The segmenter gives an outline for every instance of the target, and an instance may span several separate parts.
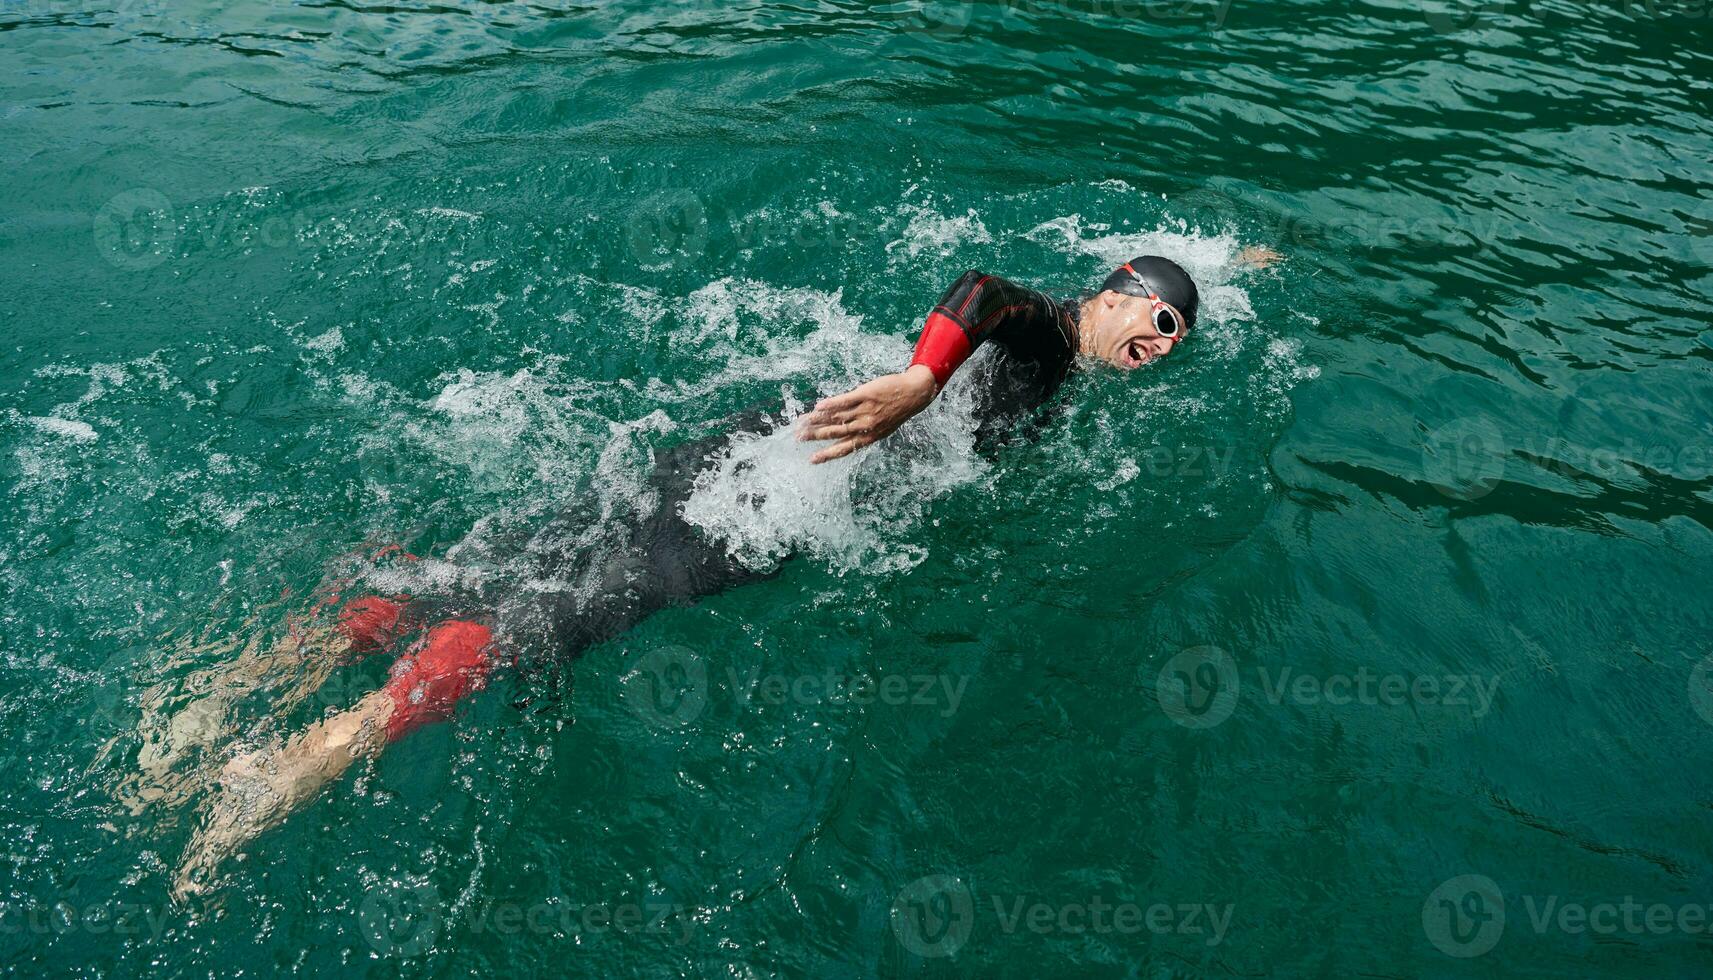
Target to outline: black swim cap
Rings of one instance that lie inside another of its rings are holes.
[[[1163,257],[1150,255],[1137,257],[1114,272],[1103,284],[1102,289],[1145,298],[1151,292],[1183,314],[1186,330],[1194,327],[1199,303],[1199,294],[1195,283],[1184,269],[1176,263]]]

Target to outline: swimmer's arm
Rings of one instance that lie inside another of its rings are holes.
[[[837,440],[832,446],[819,450],[810,458],[813,463],[823,463],[846,456],[889,435],[933,402],[940,386],[932,370],[921,364],[913,364],[905,371],[876,378],[845,394],[821,400],[799,423],[798,438],[803,441]]]
[[[799,438],[806,441],[838,440],[834,445],[816,452],[811,462],[822,463],[845,456],[887,436],[929,405],[951,377],[985,340],[1003,332],[1011,323],[1052,319],[1042,315],[1042,307],[1052,305],[1049,299],[1003,278],[971,269],[952,284],[928,316],[915,349],[910,367],[902,372],[875,379],[843,395],[823,400],[800,423]]]

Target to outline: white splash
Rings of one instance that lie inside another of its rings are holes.
[[[927,251],[946,256],[960,246],[991,243],[994,239],[975,210],[970,208],[963,216],[949,216],[940,214],[927,205],[905,205],[910,218],[901,238],[886,245],[888,255],[901,250],[906,258],[913,259]]]
[[[55,417],[46,417],[34,416],[25,419],[41,431],[82,443],[95,442],[98,438],[98,432],[86,422]]]

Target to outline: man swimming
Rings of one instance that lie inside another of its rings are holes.
[[[175,879],[175,897],[203,892],[223,859],[311,798],[357,760],[370,757],[424,724],[449,718],[459,700],[484,686],[496,665],[515,663],[526,650],[568,660],[668,606],[686,604],[762,577],[684,519],[682,510],[700,475],[720,459],[735,433],[769,430],[783,421],[758,413],[741,420],[726,433],[659,453],[648,485],[654,498],[633,520],[606,530],[610,537],[593,556],[585,546],[591,518],[575,508],[554,519],[529,541],[525,561],[556,589],[435,602],[365,596],[345,604],[326,642],[355,654],[378,652],[421,632],[392,667],[389,681],[351,706],[309,727],[277,749],[240,756],[229,762]],[[817,403],[797,421],[800,440],[827,444],[811,456],[816,464],[836,460],[886,437],[933,402],[950,378],[980,349],[989,348],[976,393],[976,446],[995,447],[1032,419],[1060,388],[1081,357],[1130,371],[1169,355],[1194,332],[1201,300],[1195,282],[1178,264],[1158,256],[1142,256],[1114,270],[1098,291],[1066,302],[995,276],[971,270],[953,284],[927,318],[908,368]],[[1241,261],[1262,267],[1278,257],[1265,249],[1251,249]]]

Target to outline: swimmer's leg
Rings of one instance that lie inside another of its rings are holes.
[[[491,630],[475,622],[451,621],[439,624],[395,664],[388,685],[362,698],[354,707],[316,723],[277,749],[236,757],[222,771],[218,793],[210,802],[204,822],[193,836],[174,882],[173,895],[181,900],[208,890],[219,863],[314,797],[322,787],[341,776],[357,760],[378,755],[386,745],[424,723],[449,717],[457,701],[483,685],[493,665]]]
[[[136,771],[121,780],[114,794],[135,815],[155,803],[181,804],[209,775],[186,769],[184,763],[196,750],[204,750],[237,733],[230,716],[239,702],[282,673],[295,679],[277,700],[278,711],[288,711],[318,690],[336,667],[353,657],[387,649],[400,634],[407,601],[369,597],[348,602],[332,625],[307,625],[290,628],[286,636],[269,645],[253,636],[230,664],[194,673],[188,687],[202,695],[170,712],[166,706],[178,701],[179,687],[160,684],[145,694],[137,730],[140,740]]]

